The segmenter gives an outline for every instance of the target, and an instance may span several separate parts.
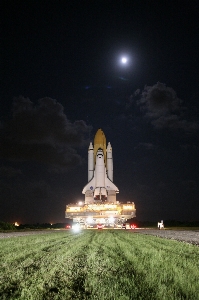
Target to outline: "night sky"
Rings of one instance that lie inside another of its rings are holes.
[[[199,221],[199,24],[199,2],[195,0],[191,1],[107,1],[15,1],[3,0],[0,5],[0,176],[0,221],[26,223],[65,222],[65,204],[85,199],[82,190],[87,183],[87,154],[89,144],[93,139],[98,128],[102,129],[113,148],[114,170],[114,182],[121,192],[117,196],[118,201],[134,201],[137,209],[137,219],[142,221],[179,220]],[[121,58],[124,54],[127,58],[127,64],[121,64]]]

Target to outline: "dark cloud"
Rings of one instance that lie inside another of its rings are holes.
[[[175,91],[171,88],[166,86],[165,84],[158,82],[158,83],[152,86],[145,86],[144,90],[142,91],[141,98],[138,102],[140,106],[141,105],[142,109],[146,110],[147,112],[147,116],[152,117],[156,117],[169,114],[176,111],[179,111],[182,101],[178,98]]]
[[[3,166],[1,167],[0,168],[0,177],[5,178],[12,178],[22,174],[21,170],[20,169],[16,169],[12,167],[7,166]]]
[[[20,97],[14,99],[12,113],[12,119],[2,126],[0,130],[0,142],[2,146],[0,152],[0,157],[10,160],[23,161],[35,161],[48,164],[52,167],[62,169],[77,165],[82,162],[81,156],[77,153],[77,149],[82,147],[88,144],[87,137],[91,128],[82,120],[71,123],[65,115],[63,106],[55,100],[50,98],[44,98],[39,100],[39,105],[34,105],[28,98]]]
[[[27,180],[23,176],[14,180],[0,180],[0,196],[3,201],[0,205],[0,219],[4,220],[4,213],[6,212],[10,222],[14,222],[16,220],[26,223],[30,222],[39,222],[39,220],[43,220],[43,222],[49,221],[50,219],[53,220],[53,213],[58,205],[60,208],[61,197],[60,193],[57,189],[44,179],[36,180],[33,179]],[[59,218],[64,220],[64,206],[61,212],[58,213]]]
[[[195,152],[199,151],[199,146],[194,144],[189,145],[191,144],[182,144],[184,145],[180,145],[180,148],[185,151],[190,151],[188,152],[192,151],[191,152],[195,151]]]
[[[148,150],[154,150],[155,148],[155,146],[151,143],[139,143],[138,145],[134,147],[134,150],[141,150],[139,149]]]
[[[140,99],[137,100],[137,104],[140,108],[141,112],[144,113],[145,117],[149,119],[152,125],[157,129],[161,129],[166,128],[174,130],[181,129],[187,132],[194,132],[199,129],[199,125],[197,121],[191,120],[187,120],[185,114],[186,108],[182,106],[182,100],[178,98],[176,92],[170,87],[168,87],[164,84],[159,82],[152,86],[146,86],[140,95]],[[132,96],[133,98],[139,94],[137,90],[136,93]]]
[[[154,126],[155,128],[160,129],[166,128],[175,130],[177,129],[181,129],[187,132],[194,132],[198,130],[199,129],[199,125],[197,122],[193,122],[181,119],[180,118],[179,116],[173,114],[173,115],[162,116],[157,119],[156,119],[151,122]]]
[[[196,190],[197,188],[197,184],[195,180],[185,180],[181,182],[181,184],[183,187],[184,188],[188,190]]]

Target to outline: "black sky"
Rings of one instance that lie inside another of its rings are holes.
[[[34,1],[8,1],[1,1],[0,14],[1,45],[0,64],[0,220],[11,222],[17,221],[21,223],[52,222],[64,222],[65,205],[85,197],[80,193],[87,182],[87,149],[98,128],[102,128],[113,149],[114,165],[114,182],[119,188],[120,192],[117,199],[121,201],[134,201],[137,209],[137,219],[142,220],[159,220],[163,219],[190,220],[198,220],[199,196],[199,102],[199,6],[198,1]],[[119,60],[122,54],[128,55],[129,61],[126,66],[120,64]]]

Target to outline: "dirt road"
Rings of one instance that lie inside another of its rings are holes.
[[[153,235],[164,238],[171,239],[188,243],[199,246],[199,230],[174,230],[160,229],[162,230],[154,229],[139,229],[135,231],[143,234]]]

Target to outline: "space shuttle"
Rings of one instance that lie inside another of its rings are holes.
[[[120,193],[117,187],[113,182],[113,165],[112,148],[110,142],[108,144],[106,148],[106,138],[104,132],[99,128],[94,139],[94,147],[91,141],[88,150],[88,181],[87,185],[83,188],[82,193],[85,194],[85,204],[98,203],[105,203],[103,202],[112,203],[116,203],[116,193]]]

